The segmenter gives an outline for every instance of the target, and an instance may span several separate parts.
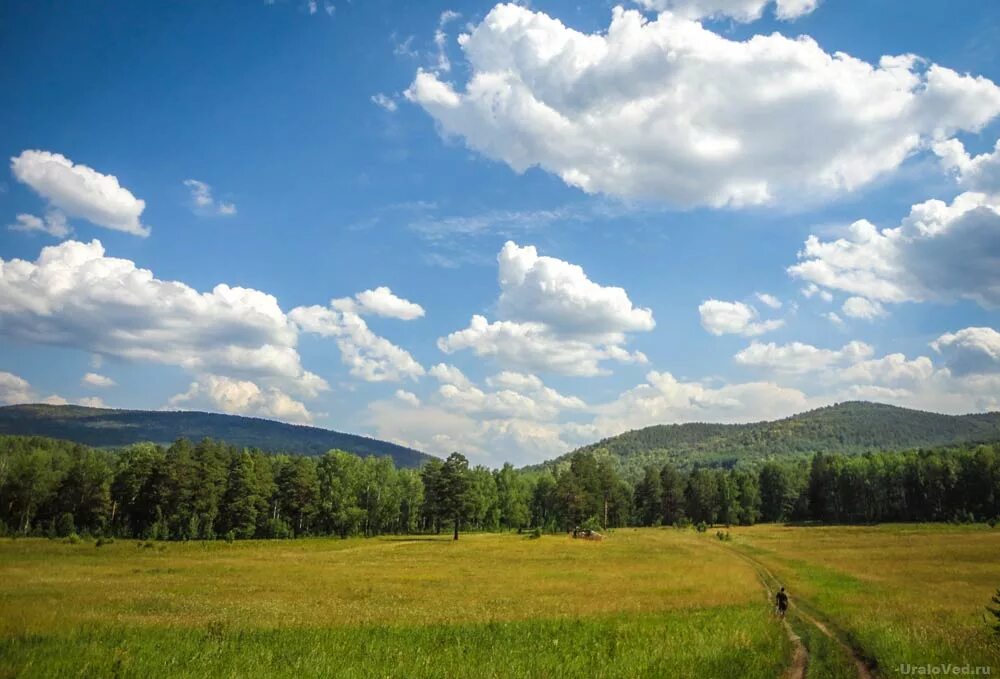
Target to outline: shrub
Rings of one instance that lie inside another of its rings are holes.
[[[279,518],[272,518],[268,520],[265,529],[265,533],[266,537],[270,538],[285,539],[293,537],[292,531],[287,522]]]
[[[582,530],[600,531],[601,526],[597,516],[596,515],[590,517],[583,522],[579,527]]]
[[[63,543],[68,544],[79,544],[83,541],[79,535],[74,532],[66,536],[62,541]]]
[[[675,528],[682,529],[689,529],[692,525],[692,521],[686,517],[682,517],[674,522],[673,525]]]
[[[987,525],[991,528],[995,528],[999,523],[1000,525],[1000,516],[999,516],[991,518],[987,521]]]
[[[59,537],[67,537],[76,533],[74,518],[72,513],[67,512],[60,515],[57,520],[55,528],[56,534]]]
[[[230,544],[236,541],[236,534],[234,530],[229,530],[225,535],[225,541]]]
[[[721,531],[717,531],[716,536],[720,541],[731,541],[731,536],[729,531],[723,531],[719,530]]]
[[[696,529],[698,533],[703,533],[707,532],[708,528],[708,526],[703,520],[696,525]]]
[[[114,544],[114,537],[102,537],[97,539],[95,543],[95,547],[101,547],[105,545]]]
[[[540,527],[536,527],[532,529],[528,535],[528,539],[538,539],[542,537],[542,531]]]
[[[995,594],[992,596],[991,601],[996,607],[990,606],[986,606],[987,610],[995,619],[993,626],[994,631],[1000,638],[1000,588],[998,588]]]

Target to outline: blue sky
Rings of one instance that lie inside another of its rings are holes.
[[[750,420],[777,417],[836,401],[861,398],[948,412],[1000,409],[1000,150],[1000,7],[988,2],[852,2],[797,0],[646,0],[629,4],[534,2],[529,7],[488,3],[289,2],[264,3],[5,3],[0,9],[1,84],[0,153],[11,161],[0,184],[0,402],[79,402],[112,407],[201,409],[277,418],[387,438],[439,454],[459,449],[481,464],[530,463],[627,429],[661,422]]]

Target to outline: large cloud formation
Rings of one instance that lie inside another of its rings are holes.
[[[440,72],[420,70],[405,95],[434,117],[444,134],[461,137],[468,146],[521,172],[536,165],[586,192],[659,200],[679,205],[741,206],[799,199],[800,195],[827,196],[855,189],[898,167],[907,157],[931,143],[943,141],[963,130],[979,130],[1000,112],[1000,88],[987,79],[962,74],[911,55],[883,56],[876,66],[843,53],[827,53],[810,37],[791,39],[776,33],[743,41],[730,40],[681,15],[665,12],[650,22],[640,11],[615,8],[608,32],[588,34],[571,29],[553,17],[513,4],[499,4],[469,33],[458,37],[471,76],[463,89],[441,79]]]
[[[949,204],[939,200],[931,200],[912,206],[910,214],[898,226],[880,230],[868,220],[855,221],[850,227],[847,237],[825,242],[813,234],[808,238],[799,256],[803,260],[787,269],[792,276],[824,287],[881,302],[897,303],[906,302],[972,300],[989,309],[1000,305],[1000,201],[997,196],[984,193],[966,192],[958,196]]]
[[[139,221],[146,204],[120,185],[117,177],[100,173],[85,165],[75,163],[61,154],[38,150],[26,150],[11,159],[11,169],[16,179],[30,187],[41,196],[49,201],[50,208],[60,211],[66,215],[85,219],[96,225],[144,237],[149,235],[151,229]],[[50,226],[45,229],[54,236],[66,235],[65,229],[54,229]]]
[[[43,248],[35,263],[18,259],[0,260],[0,334],[22,342],[73,347],[100,355],[178,366],[198,375],[218,374],[262,382],[267,390],[286,390],[311,398],[329,387],[323,379],[303,368],[297,349],[297,328],[282,311],[274,297],[257,290],[220,284],[208,292],[200,292],[180,282],[156,279],[150,270],[139,268],[130,260],[107,256],[99,240],[88,243],[69,241]]]
[[[590,280],[581,267],[552,257],[540,256],[533,246],[521,247],[509,240],[498,255],[500,295],[496,306],[503,320],[490,322],[484,315],[474,315],[468,327],[439,339],[438,346],[445,354],[471,348],[477,355],[494,357],[503,364],[531,371],[546,371],[570,375],[591,376],[605,373],[600,363],[608,360],[643,363],[647,359],[640,353],[625,350],[626,333],[653,330],[655,323],[650,309],[635,307],[623,288],[600,285]]]

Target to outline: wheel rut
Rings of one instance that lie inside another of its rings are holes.
[[[846,643],[829,629],[828,625],[802,609],[801,607],[791,603],[799,618],[816,628],[819,632],[837,644],[852,660],[856,668],[859,679],[877,679],[878,675],[873,671],[868,662],[859,650]],[[786,669],[782,676],[786,679],[805,679],[808,662],[808,650],[787,620],[783,618],[782,623],[794,648],[792,662]],[[755,571],[766,593],[769,602],[774,601],[773,585],[779,582],[772,572],[760,561],[737,549],[729,547],[727,549],[747,562]]]

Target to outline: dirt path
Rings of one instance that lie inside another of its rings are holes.
[[[876,679],[877,675],[873,673],[867,662],[857,650],[846,643],[838,636],[831,632],[828,626],[793,603],[791,603],[799,617],[813,626],[825,636],[836,643],[853,661],[856,667],[859,679]],[[783,623],[789,636],[796,648],[792,663],[786,671],[784,677],[797,677],[804,678],[808,660],[808,654],[799,637],[794,632],[787,620],[783,619]],[[769,601],[773,601],[772,585],[779,581],[765,565],[753,557],[734,548],[728,549],[738,555],[754,568],[766,591]]]
[[[793,646],[793,656],[791,662],[782,675],[782,679],[805,679],[809,656],[807,650],[800,637],[793,629],[786,618],[781,618],[782,625],[786,632],[788,638]],[[741,553],[736,550],[730,550],[744,558],[752,567],[765,591],[765,594],[769,607],[774,600],[774,593],[765,574],[766,569],[751,559],[747,558]]]

